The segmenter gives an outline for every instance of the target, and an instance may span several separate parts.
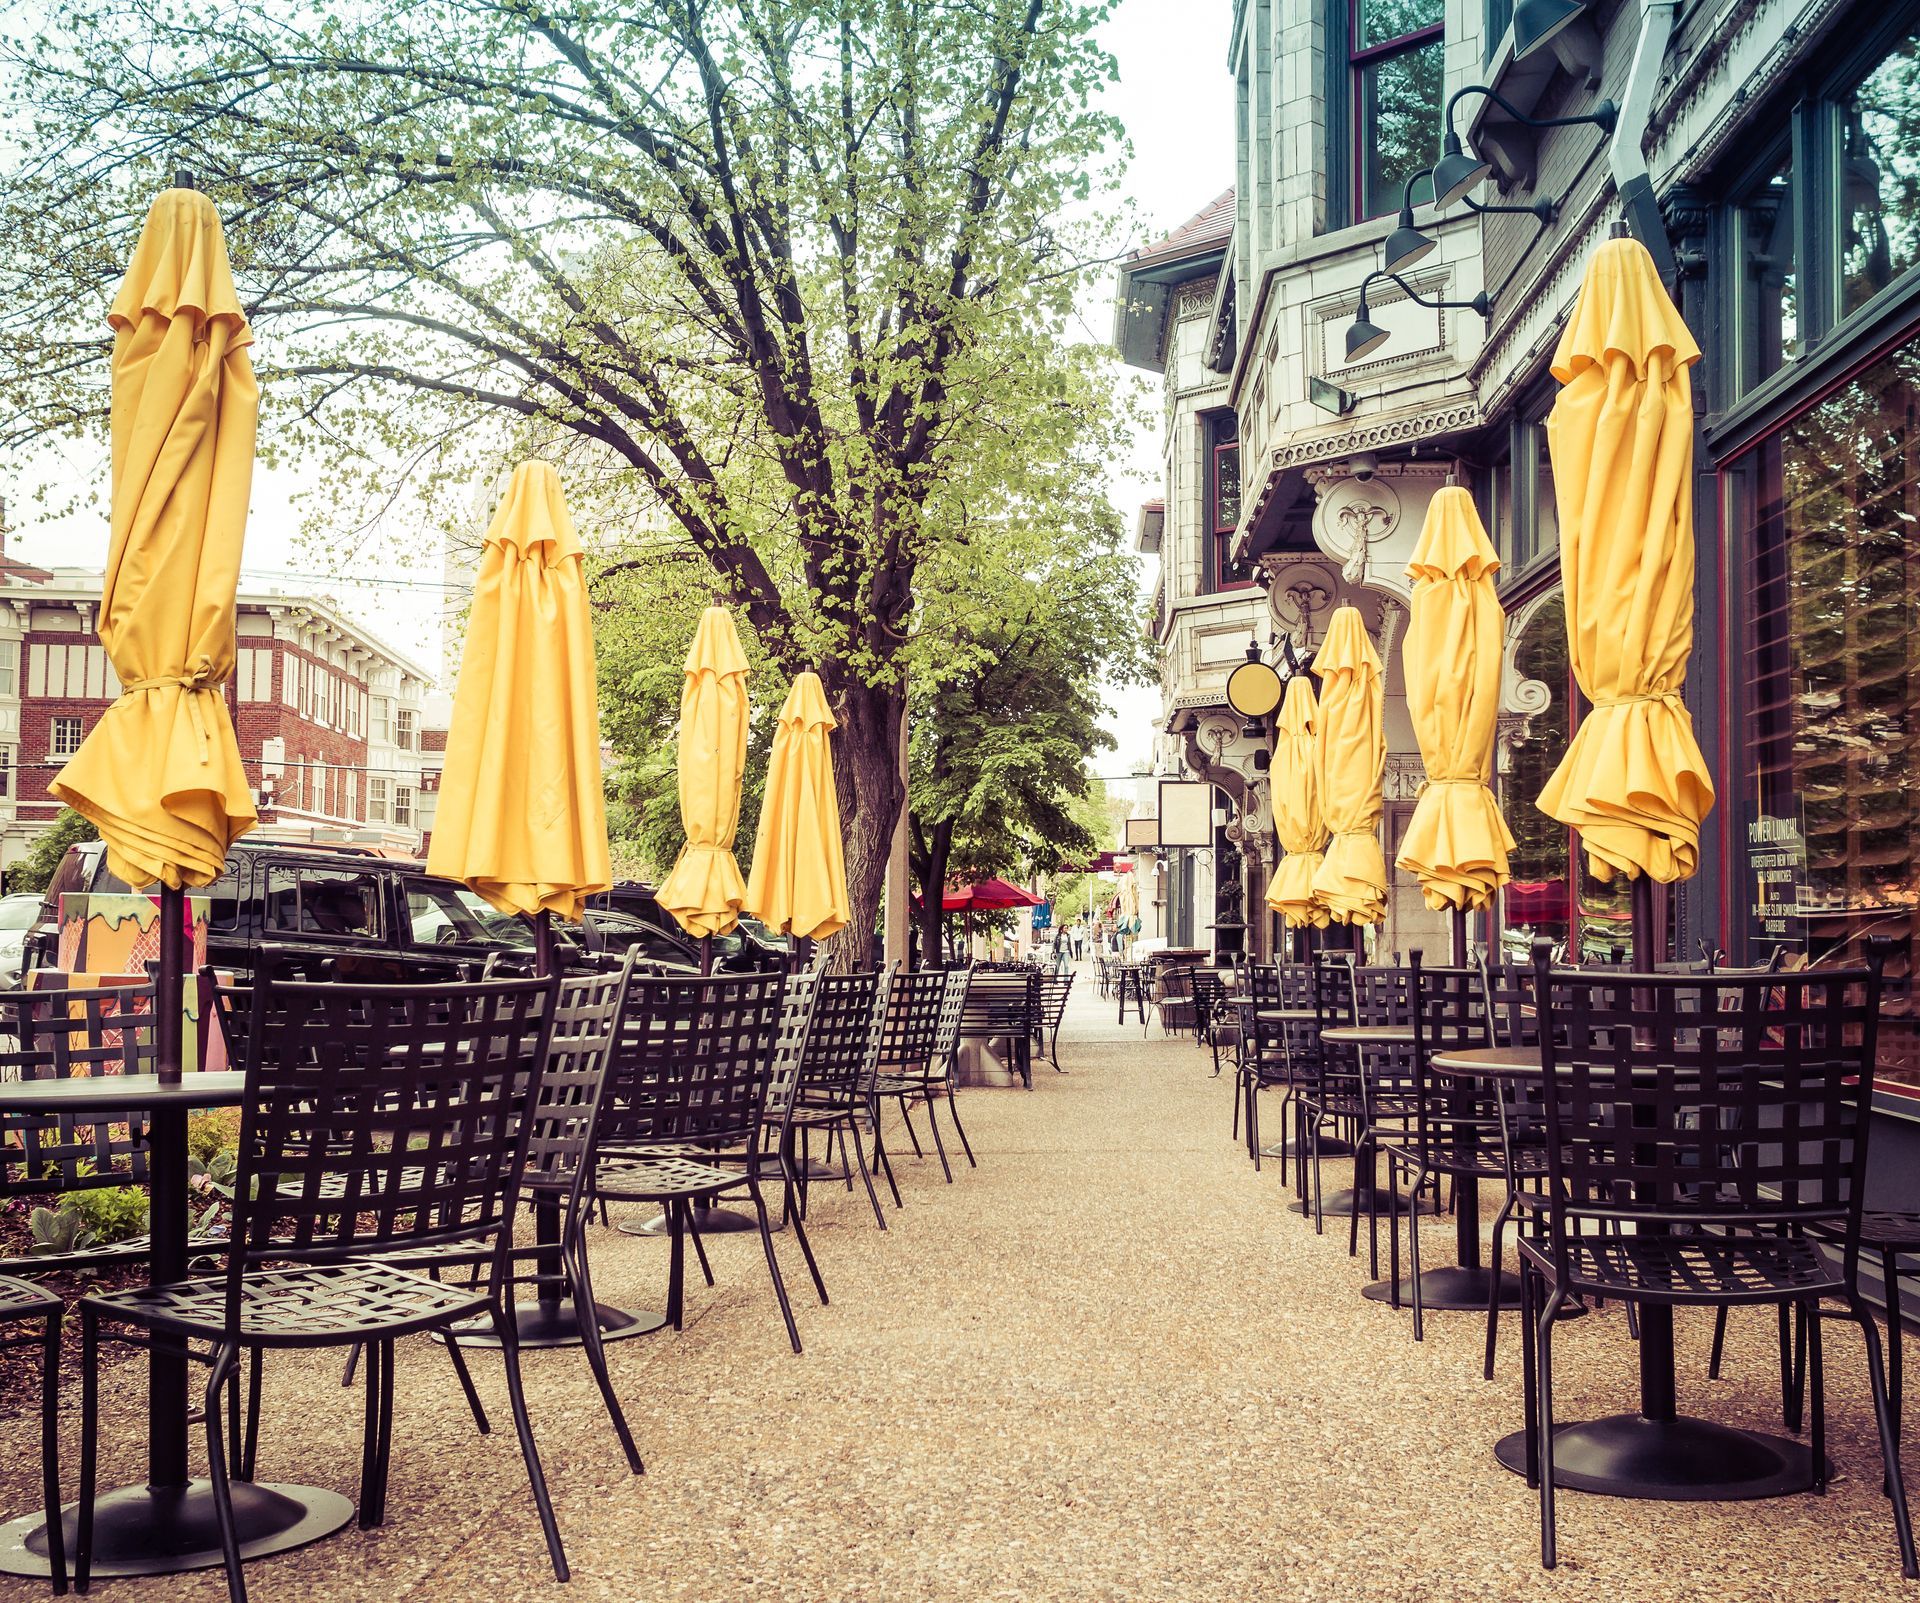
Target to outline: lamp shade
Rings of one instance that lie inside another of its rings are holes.
[[[1518,61],[1546,45],[1561,31],[1580,17],[1585,8],[1584,0],[1518,0],[1513,13],[1514,59]]]
[[[1368,356],[1385,344],[1390,337],[1388,331],[1371,322],[1367,299],[1363,293],[1359,301],[1354,322],[1347,329],[1345,344],[1347,361],[1352,362]]]
[[[1462,200],[1487,177],[1491,170],[1490,163],[1464,151],[1459,135],[1449,129],[1445,141],[1445,152],[1433,171],[1437,208],[1445,209]]]
[[[1414,225],[1411,206],[1403,206],[1398,223],[1384,245],[1384,267],[1389,272],[1397,272],[1413,266],[1426,257],[1435,249],[1435,241],[1418,230]]]

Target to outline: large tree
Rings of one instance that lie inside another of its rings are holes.
[[[836,711],[855,928],[871,927],[904,786],[896,754],[906,700],[904,662],[925,566],[957,526],[926,511],[984,449],[1012,450],[1000,396],[1030,343],[1064,317],[1084,253],[1061,219],[1096,183],[1117,132],[1092,102],[1113,66],[1091,38],[1107,0],[648,0],[376,0],[351,8],[252,0],[188,9],[163,0],[77,0],[53,6],[39,35],[0,43],[18,127],[31,133],[0,194],[0,440],[16,448],[51,432],[98,430],[107,396],[101,313],[151,193],[184,164],[221,206],[270,397],[266,437],[282,456],[300,455],[334,495],[370,508],[393,496],[400,465],[459,477],[495,468],[508,435],[572,442],[579,462],[639,479],[657,509],[647,539],[672,536],[705,560],[716,588],[787,671],[817,667]]]
[[[968,577],[939,592],[947,614],[926,629],[939,648],[915,677],[910,755],[910,859],[921,897],[921,950],[939,952],[941,892],[950,881],[999,874],[1048,873],[1087,858],[1098,848],[1090,757],[1116,744],[1100,724],[1107,682],[1151,682],[1152,654],[1140,610],[1133,563],[1124,553],[1120,521],[1092,492],[1093,464],[1069,458],[1054,478],[1057,492],[1039,518],[1020,507],[997,539],[967,549]]]

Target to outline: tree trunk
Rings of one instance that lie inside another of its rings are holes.
[[[830,960],[838,972],[869,968],[879,921],[894,830],[907,796],[899,761],[899,739],[905,711],[904,687],[869,687],[833,664],[823,664],[819,671],[839,727],[833,735],[836,787],[839,795],[851,917],[847,929],[833,939]]]
[[[951,853],[954,824],[952,820],[944,820],[936,825],[930,835],[926,867],[920,883],[922,951],[928,954],[927,966],[939,966],[945,962],[945,949],[942,937],[945,914],[941,907]]]

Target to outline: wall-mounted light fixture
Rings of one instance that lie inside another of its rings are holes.
[[[1434,250],[1436,242],[1414,225],[1412,189],[1421,179],[1434,176],[1435,168],[1429,167],[1410,174],[1403,188],[1403,201],[1397,225],[1385,243],[1383,255],[1386,271],[1400,273],[1423,260]],[[1481,204],[1465,194],[1462,199],[1470,211],[1481,214],[1528,214],[1534,216],[1544,229],[1557,219],[1558,204],[1545,198],[1529,204]]]
[[[1515,62],[1520,61],[1549,46],[1569,73],[1584,74],[1590,84],[1598,79],[1600,52],[1598,38],[1587,18],[1586,0],[1517,0],[1512,17]]]
[[[1433,309],[1464,309],[1474,311],[1484,318],[1491,317],[1492,299],[1484,290],[1468,300],[1423,297],[1396,274],[1386,270],[1375,270],[1361,285],[1354,321],[1348,327],[1345,344],[1347,361],[1354,362],[1371,354],[1387,342],[1391,333],[1372,322],[1367,290],[1376,280],[1386,279],[1394,283],[1416,304]]]
[[[1521,111],[1511,101],[1485,85],[1468,85],[1455,92],[1448,100],[1444,114],[1445,132],[1442,157],[1433,172],[1436,208],[1443,210],[1462,200],[1491,173],[1491,162],[1466,151],[1454,124],[1454,112],[1460,100],[1476,94],[1492,101],[1522,126],[1536,129],[1590,125],[1610,134],[1618,119],[1618,108],[1612,100],[1603,100],[1592,112],[1559,118],[1535,118]]]

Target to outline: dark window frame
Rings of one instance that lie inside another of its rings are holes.
[[[1219,507],[1219,464],[1222,456],[1231,453],[1236,463],[1236,481],[1241,484],[1241,442],[1235,414],[1230,409],[1200,413],[1204,482],[1202,502],[1204,519],[1202,553],[1201,593],[1216,594],[1248,589],[1255,583],[1251,577],[1225,578],[1232,568],[1231,547],[1238,520],[1224,524]],[[1222,438],[1223,424],[1232,423],[1230,437]]]
[[[1344,28],[1339,32],[1345,49],[1336,74],[1342,85],[1341,107],[1345,146],[1332,166],[1344,172],[1345,222],[1357,223],[1392,214],[1400,202],[1397,194],[1376,212],[1366,208],[1364,158],[1368,140],[1360,124],[1364,102],[1361,85],[1365,70],[1391,59],[1439,43],[1444,67],[1445,19],[1443,6],[1441,20],[1406,34],[1368,46],[1360,43],[1360,19],[1364,0],[1336,0],[1344,9]],[[1422,202],[1421,186],[1415,185],[1414,203]],[[1432,186],[1427,180],[1424,199],[1432,200]]]

